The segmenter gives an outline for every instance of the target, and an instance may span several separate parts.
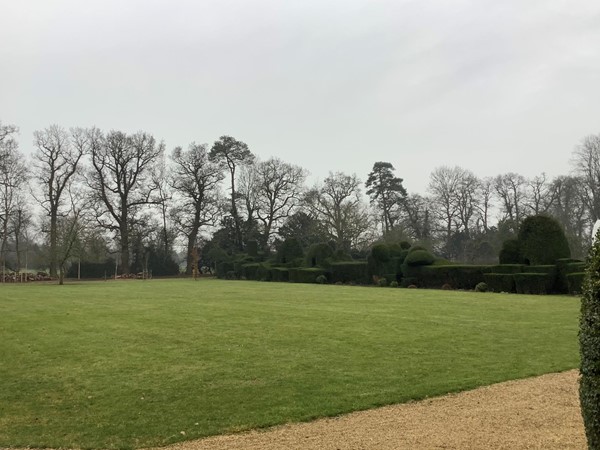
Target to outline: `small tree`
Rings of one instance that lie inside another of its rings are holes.
[[[569,245],[563,230],[559,223],[551,217],[542,215],[528,217],[523,221],[520,227],[518,237],[520,254],[527,264],[535,265],[554,264],[557,259],[570,257],[570,252]]]
[[[589,256],[586,281],[584,287],[584,294],[582,299],[579,337],[581,361],[580,374],[580,401],[589,450],[600,449],[600,241],[596,239]]]

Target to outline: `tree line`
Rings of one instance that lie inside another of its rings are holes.
[[[545,214],[556,218],[564,229],[574,256],[583,257],[589,247],[591,226],[600,216],[600,134],[585,137],[572,153],[572,172],[552,179],[543,174],[529,178],[513,172],[482,178],[466,168],[441,166],[431,171],[427,193],[408,192],[391,162],[375,162],[363,183],[356,174],[332,172],[321,182],[308,187],[306,169],[274,157],[261,161],[243,141],[224,135],[211,145],[194,143],[167,151],[163,142],[146,132],[131,133],[53,126],[34,132],[34,152],[26,159],[19,150],[16,126],[0,123],[0,253],[3,271],[28,267],[48,268],[50,275],[62,277],[73,259],[99,263],[112,259],[123,274],[147,269],[150,264],[157,274],[177,273],[181,262],[189,275],[199,252],[204,265],[224,256],[252,248],[268,253],[291,236],[305,246],[324,241],[349,254],[363,254],[374,242],[407,240],[424,245],[447,259],[464,262],[494,262],[503,241],[515,237],[525,216]]]

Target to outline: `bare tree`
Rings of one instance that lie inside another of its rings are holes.
[[[551,189],[550,183],[548,182],[546,174],[543,173],[527,181],[528,193],[528,206],[532,214],[535,215],[546,213],[549,209],[554,201],[554,195],[555,191]]]
[[[500,201],[500,208],[502,216],[501,220],[508,221],[512,232],[516,233],[525,213],[527,195],[526,188],[527,182],[525,178],[521,175],[512,172],[496,176],[494,188]]]
[[[49,265],[51,277],[57,277],[58,263],[57,259],[58,219],[63,213],[62,209],[66,202],[64,196],[67,188],[76,174],[87,145],[87,138],[85,132],[80,129],[72,129],[70,133],[55,124],[43,130],[34,132],[34,141],[36,149],[34,156],[34,175],[40,182],[42,194],[38,201],[49,218],[49,230],[50,258]]]
[[[178,229],[185,237],[187,241],[186,274],[192,274],[192,267],[195,261],[193,255],[201,228],[214,225],[220,212],[218,190],[219,184],[223,178],[223,172],[219,165],[209,160],[206,144],[191,143],[186,152],[178,147],[173,152],[171,156],[174,163],[171,180],[171,185],[177,195],[177,206],[171,209],[171,215]]]
[[[90,129],[87,134],[90,144],[92,167],[88,179],[88,183],[96,200],[95,205],[96,219],[101,226],[116,233],[119,238],[120,254],[123,274],[130,274],[130,230],[138,217],[141,207],[154,202],[153,195],[157,189],[152,178],[153,168],[162,158],[164,151],[164,143],[157,143],[152,135],[141,131],[130,136],[120,131],[110,131],[105,135],[97,129]]]
[[[400,222],[408,236],[414,240],[420,242],[431,240],[431,215],[430,211],[432,207],[432,203],[431,199],[422,196],[418,194],[409,194],[400,201],[401,211]]]
[[[241,223],[236,204],[236,198],[237,194],[235,188],[236,170],[239,165],[249,164],[254,160],[254,156],[244,142],[237,140],[230,136],[221,136],[219,140],[214,143],[211,149],[209,156],[213,161],[218,161],[225,164],[230,173],[231,193],[231,214],[234,220],[237,243],[238,249],[243,250],[243,241]]]
[[[12,232],[10,226],[15,213],[19,207],[19,197],[20,191],[25,183],[27,178],[27,170],[22,160],[22,156],[18,150],[18,145],[14,137],[17,132],[17,128],[11,125],[3,126],[0,122],[0,231],[2,234],[0,244],[0,256],[2,265],[3,281],[6,263],[6,259],[7,245],[9,237]]]
[[[585,199],[586,205],[590,213],[592,223],[600,218],[600,134],[586,136],[576,148],[573,153],[572,162],[576,173],[580,178],[585,188]]]
[[[347,250],[361,246],[365,234],[370,228],[369,214],[360,197],[360,181],[356,175],[347,175],[340,172],[331,173],[324,181],[323,184],[308,191],[305,197],[306,204],[321,222],[329,235],[336,243],[339,248]]]
[[[454,224],[458,217],[458,207],[455,196],[461,180],[461,169],[457,167],[451,168],[446,166],[442,166],[435,169],[430,176],[430,182],[428,188],[435,206],[436,215],[445,233],[445,241],[449,240],[453,232]]]
[[[16,258],[16,264],[15,271],[20,271],[23,267],[21,258],[22,246],[23,240],[27,245],[29,238],[29,233],[28,232],[32,224],[32,215],[31,210],[25,199],[21,196],[17,196],[16,206],[13,213],[10,218],[10,228],[12,231],[14,242]]]
[[[491,176],[486,178],[481,179],[478,184],[478,194],[479,202],[477,206],[477,218],[478,228],[485,233],[489,230],[489,222],[490,212],[493,205],[494,187],[494,180]]]
[[[85,226],[89,221],[83,219],[83,214],[86,209],[85,204],[85,199],[83,193],[74,189],[72,183],[68,183],[65,193],[69,200],[69,205],[67,211],[58,218],[56,240],[57,245],[56,250],[59,278],[59,284],[63,286],[68,263],[79,249],[81,240]]]
[[[277,158],[271,158],[256,164],[257,217],[262,222],[263,228],[264,244],[266,245],[272,235],[284,219],[288,217],[298,204],[303,190],[303,184],[306,177],[306,172],[303,168],[285,162]]]

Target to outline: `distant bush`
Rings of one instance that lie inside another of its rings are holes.
[[[451,285],[447,283],[446,283],[441,286],[442,290],[451,290],[453,289]]]
[[[435,257],[431,253],[426,250],[417,250],[413,251],[411,250],[404,260],[404,263],[409,266],[421,266],[433,264]]]
[[[525,260],[527,264],[534,265],[554,264],[558,259],[570,257],[570,250],[568,241],[560,224],[554,219],[550,217],[541,215],[527,217],[521,224],[518,235],[520,255]]]
[[[508,274],[519,273],[523,272],[524,265],[520,264],[501,264],[497,265],[489,266],[489,273],[504,274]]]
[[[323,274],[319,275],[315,278],[316,283],[321,284],[326,284],[328,280],[327,281],[327,277]]]
[[[404,250],[406,250],[410,249],[411,245],[408,241],[401,241],[399,244],[400,247]]]
[[[488,285],[484,282],[479,282],[475,287],[475,291],[478,292],[487,292],[488,290]]]
[[[417,251],[429,251],[424,246],[418,245],[414,245],[409,248],[409,253],[411,253]]]
[[[503,242],[501,250],[499,254],[499,262],[501,265],[512,264],[523,264],[523,259],[520,250],[520,242],[516,239],[509,239]]]
[[[390,282],[390,285],[389,286],[393,288],[397,288],[399,286],[398,282],[394,280],[395,281]]]
[[[386,287],[388,286],[388,282],[386,278],[380,278],[378,281],[378,286],[382,287]]]
[[[433,265],[423,267],[420,273],[420,278],[424,287],[440,288],[443,284],[448,284],[457,289],[462,289],[471,290],[479,283],[484,281],[483,274],[487,271],[489,266],[469,265]]]
[[[279,282],[286,282],[290,281],[289,276],[289,269],[286,268],[274,267],[269,270],[270,277],[272,281]]]
[[[374,245],[371,250],[371,254],[377,263],[387,263],[390,259],[390,252],[387,244],[382,243]]]
[[[325,243],[318,243],[310,246],[306,253],[305,257],[306,265],[309,267],[314,267],[321,266],[325,265],[327,259],[333,256],[333,251],[329,244]]]
[[[277,253],[277,262],[280,264],[289,264],[304,258],[304,252],[300,243],[296,238],[288,238],[280,244]]]

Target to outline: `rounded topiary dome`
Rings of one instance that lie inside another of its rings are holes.
[[[520,226],[518,237],[520,255],[529,265],[543,265],[554,264],[557,259],[570,257],[570,248],[566,237],[559,223],[554,219],[550,217],[541,215],[527,217]]]

